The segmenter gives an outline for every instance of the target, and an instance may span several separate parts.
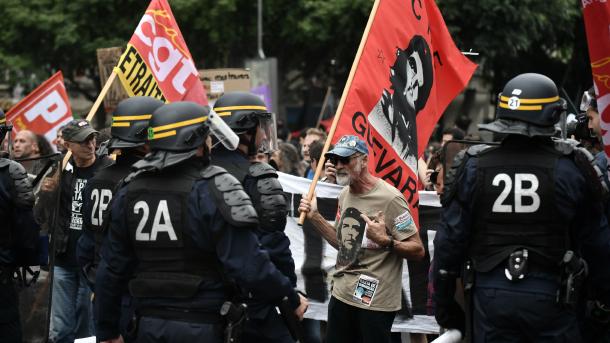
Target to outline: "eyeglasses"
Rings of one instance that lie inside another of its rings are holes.
[[[336,166],[339,163],[346,165],[350,163],[352,159],[356,158],[363,155],[356,154],[348,157],[344,157],[335,155],[331,156],[328,160],[334,165]]]

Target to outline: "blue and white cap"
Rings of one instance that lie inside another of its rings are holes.
[[[348,157],[358,152],[364,154],[369,154],[367,145],[364,140],[360,139],[358,136],[350,135],[345,135],[341,137],[332,150],[328,151],[325,155],[326,158],[329,158],[329,156],[334,155],[342,157]]]

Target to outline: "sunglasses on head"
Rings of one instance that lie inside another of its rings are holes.
[[[339,162],[345,165],[349,164],[352,159],[357,157],[361,155],[355,154],[353,155],[348,157],[344,157],[335,155],[329,157],[329,161],[334,165],[336,166]]]

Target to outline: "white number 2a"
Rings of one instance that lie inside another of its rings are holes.
[[[170,240],[175,241],[177,237],[172,224],[166,199],[165,200],[161,200],[158,205],[152,225],[151,232],[149,233],[143,232],[149,217],[149,205],[144,201],[138,201],[134,207],[134,214],[138,214],[142,211],[142,216],[138,224],[136,231],[136,241],[156,241],[159,233],[164,232],[168,235]]]
[[[492,208],[492,212],[501,213],[532,213],[537,211],[540,206],[540,197],[536,192],[539,186],[538,178],[534,174],[524,173],[515,173],[514,192],[513,189],[513,181],[509,175],[504,173],[500,173],[495,176],[492,182],[492,186],[500,186],[500,183],[504,183],[504,188],[494,203]],[[503,203],[512,192],[514,195],[514,212],[512,205]],[[527,205],[523,205],[523,198],[531,198],[531,204]],[[524,182],[527,182],[532,186],[528,188],[524,188]]]

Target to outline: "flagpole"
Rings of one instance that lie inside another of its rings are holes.
[[[325,154],[329,148],[337,126],[352,82],[358,65],[360,61],[371,27],[381,0],[375,0],[370,14],[367,23],[365,30],[362,37],[346,83],[330,129],[317,166],[315,174],[309,188],[307,199],[311,202],[317,183],[317,181],[324,167],[325,161]],[[298,223],[298,225],[303,225],[306,216],[306,212],[301,212]]]
[[[108,91],[112,85],[117,75],[114,70],[110,75],[94,103],[90,111],[85,119],[88,121],[91,121],[95,115],[105,96]],[[65,168],[72,154],[71,151],[68,151],[65,156],[62,163],[62,170]]]
[[[331,93],[332,88],[333,87],[329,86],[327,87],[327,91],[323,100],[323,102],[318,118],[317,122],[315,127],[318,128],[320,124],[323,117],[324,112],[329,100]]]

